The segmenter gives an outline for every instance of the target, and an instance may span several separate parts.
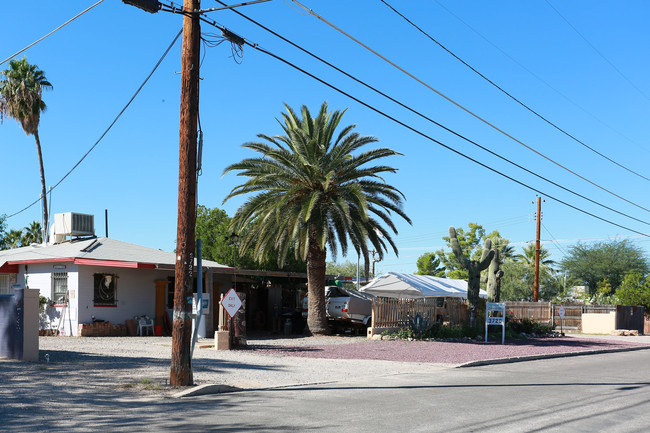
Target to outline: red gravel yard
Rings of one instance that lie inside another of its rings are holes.
[[[648,347],[647,344],[622,341],[567,337],[540,338],[521,340],[507,340],[504,345],[491,341],[487,343],[479,342],[404,341],[398,340],[363,341],[346,344],[335,344],[300,346],[251,346],[247,350],[277,355],[310,358],[341,359],[364,359],[408,362],[462,364],[477,361],[563,354],[594,351],[606,351],[616,349],[630,349]]]

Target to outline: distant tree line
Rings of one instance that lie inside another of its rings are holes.
[[[570,294],[568,290],[575,286],[586,286],[587,290],[583,297],[585,301],[603,303],[617,303],[633,305],[650,305],[650,267],[648,259],[642,249],[627,240],[616,240],[591,244],[579,243],[569,247],[567,255],[558,262],[551,259],[551,253],[544,247],[540,247],[539,295],[542,300],[566,299]],[[523,247],[520,253],[516,253],[515,248],[496,230],[488,234],[480,224],[470,222],[467,229],[457,228],[457,237],[463,252],[470,260],[478,260],[481,255],[483,242],[488,238],[492,240],[493,248],[499,249],[504,275],[501,280],[501,301],[511,300],[532,301],[535,270],[535,244],[531,243]],[[459,279],[467,279],[467,272],[461,267],[451,249],[449,237],[442,237],[448,248],[422,254],[417,261],[417,274],[428,275]]]
[[[34,221],[27,226],[21,229],[11,229],[7,231],[6,216],[0,216],[0,250],[4,250],[22,247],[31,245],[33,243],[42,243],[42,231],[40,222]]]

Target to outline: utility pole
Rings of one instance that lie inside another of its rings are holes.
[[[191,328],[192,320],[190,304],[193,294],[192,287],[193,283],[196,213],[196,189],[198,172],[197,161],[197,135],[199,100],[199,77],[201,32],[200,27],[201,13],[232,8],[264,2],[270,0],[255,0],[234,5],[208,9],[204,11],[200,9],[200,0],[184,0],[184,5],[181,11],[172,5],[163,4],[157,0],[121,0],[126,4],[132,5],[150,13],[156,13],[161,10],[174,13],[183,13],[183,22],[180,118],[178,206],[173,321],[170,384],[174,386],[187,386],[193,383],[191,364]],[[243,43],[243,39],[224,29],[226,38],[237,43]]]
[[[535,262],[534,289],[534,301],[538,303],[539,297],[539,272],[540,250],[540,240],[541,212],[541,197],[537,196],[536,229],[536,239]]]
[[[376,262],[380,262],[382,260],[381,257],[378,252],[373,249],[371,252],[372,252],[372,276],[374,279],[375,275],[375,264]],[[376,255],[379,255],[378,259],[377,257],[376,259]]]
[[[197,125],[199,101],[200,21],[200,0],[184,0],[184,9],[187,13],[183,18],[182,57],[180,116],[178,205],[176,261],[175,266],[175,283],[173,317],[171,366],[170,375],[170,386],[187,386],[193,383],[191,364],[191,309],[189,301],[192,297],[193,270],[194,260],[196,212]]]

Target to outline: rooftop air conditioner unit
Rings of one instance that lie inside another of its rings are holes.
[[[95,236],[94,225],[94,215],[68,212],[66,213],[55,214],[54,223],[54,232],[56,235],[71,236]]]

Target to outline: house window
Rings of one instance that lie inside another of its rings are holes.
[[[68,272],[52,272],[52,299],[55,304],[61,304],[65,303],[65,298],[68,286]]]
[[[9,275],[7,274],[0,274],[0,295],[7,295],[11,294],[10,292]]]
[[[118,276],[113,274],[94,274],[94,306],[117,306],[117,300],[116,293],[117,291],[117,282]]]

